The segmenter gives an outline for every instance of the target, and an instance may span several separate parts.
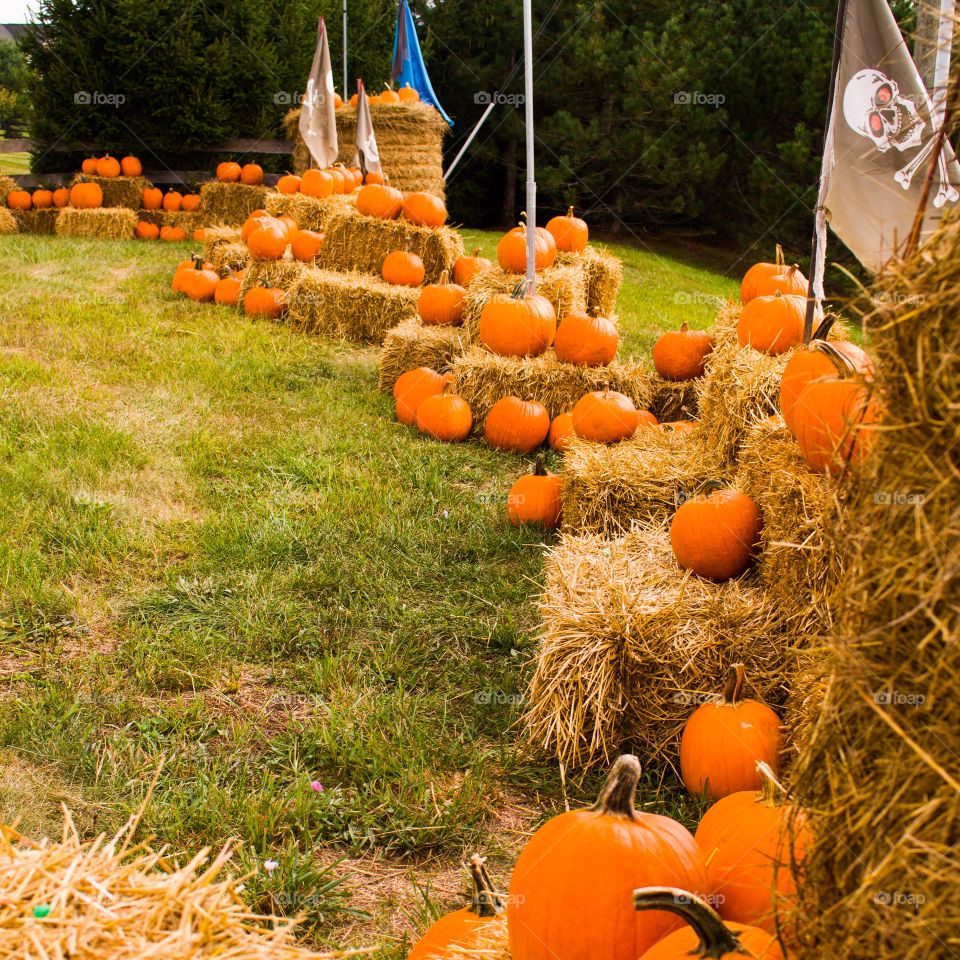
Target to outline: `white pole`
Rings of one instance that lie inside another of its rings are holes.
[[[949,79],[955,9],[955,0],[941,0],[932,96],[937,127],[942,126],[946,107],[946,97]]]
[[[347,0],[343,0],[342,8],[343,18],[343,95],[344,102],[349,99],[348,90],[348,76],[347,53]]]
[[[532,7],[531,0],[523,0],[524,36],[525,111],[527,180],[526,185],[527,241],[527,277],[529,294],[536,291],[535,261],[536,194],[534,147],[533,78]]]
[[[495,100],[491,100],[486,109],[467,139],[443,175],[444,180],[447,180],[475,138],[483,124],[487,119],[496,104]]]

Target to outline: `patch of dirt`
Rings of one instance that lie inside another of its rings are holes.
[[[63,821],[62,804],[66,805],[76,821],[86,821],[91,809],[75,785],[64,782],[51,771],[27,761],[13,750],[0,751],[0,822],[15,826],[22,833],[36,840],[46,837],[57,839],[61,836]]]

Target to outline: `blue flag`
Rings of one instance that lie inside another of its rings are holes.
[[[433,89],[423,60],[411,11],[407,0],[399,0],[393,54],[392,77],[400,88],[407,84],[418,92],[422,101],[434,106],[448,124],[453,127],[453,122],[447,115],[441,106]]]

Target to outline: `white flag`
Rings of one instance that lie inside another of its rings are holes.
[[[334,99],[333,76],[324,19],[320,18],[318,29],[318,42],[302,104],[299,122],[299,130],[317,166],[322,169],[334,165],[339,152]]]
[[[359,82],[357,109],[356,150],[353,164],[361,169],[365,175],[369,172],[374,172],[382,175],[382,171],[369,105],[362,82]]]

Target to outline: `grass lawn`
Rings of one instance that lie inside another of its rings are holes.
[[[0,174],[9,175],[30,173],[30,153],[10,153],[8,154],[0,154]]]
[[[248,886],[253,907],[305,916],[311,943],[360,944],[386,937],[400,954],[407,932],[462,901],[461,859],[477,848],[490,854],[494,877],[503,882],[525,833],[551,813],[594,796],[600,774],[566,775],[519,739],[516,724],[533,644],[541,556],[540,535],[505,523],[505,491],[527,463],[474,444],[447,446],[425,441],[394,421],[390,400],[376,391],[376,351],[311,338],[219,308],[182,301],[170,292],[171,268],[189,248],[130,242],[98,243],[26,236],[0,238],[0,817],[21,818],[25,831],[59,833],[59,802],[67,802],[85,834],[114,829],[144,803],[143,835],[154,834],[176,852],[241,840],[240,864],[261,868]],[[717,297],[736,292],[735,281],[679,258],[616,247],[626,264],[621,306],[625,353],[642,355],[663,326],[709,324]],[[699,812],[672,789],[671,777],[651,767],[643,802],[689,821]],[[496,236],[469,231],[468,240],[492,252]]]

